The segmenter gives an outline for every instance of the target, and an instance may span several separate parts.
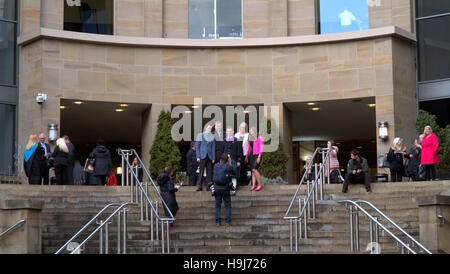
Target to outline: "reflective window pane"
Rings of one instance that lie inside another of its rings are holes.
[[[367,0],[320,0],[320,32],[321,34],[342,32],[364,30],[369,28],[369,17]]]
[[[113,10],[114,6],[113,0],[65,0],[64,7],[64,30],[88,33],[103,34],[113,35],[113,23],[114,19]]]
[[[214,16],[214,0],[189,0],[189,38],[196,39],[215,39]]]
[[[14,137],[15,111],[15,107],[11,105],[0,104],[0,117],[2,130],[2,134],[0,134],[0,146],[2,149],[0,155],[0,174],[14,174],[15,168],[13,163],[14,149]]]
[[[435,15],[445,13],[449,13],[450,11],[450,1],[448,0],[416,0],[416,9],[417,17],[422,17]]]
[[[0,19],[12,20],[15,21],[16,19],[16,0],[0,0]]]
[[[419,81],[425,81],[450,78],[450,16],[447,16],[430,19],[417,21],[418,46],[419,56]]]
[[[217,28],[218,38],[242,38],[242,15],[241,0],[217,0]]]
[[[15,85],[15,61],[16,37],[15,32],[16,24],[14,23],[0,21],[0,84],[9,85]]]

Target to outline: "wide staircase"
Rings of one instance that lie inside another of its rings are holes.
[[[267,186],[260,192],[249,191],[249,187],[245,186],[239,188],[236,196],[232,196],[232,226],[216,226],[214,214],[214,197],[207,191],[197,192],[195,187],[182,186],[176,195],[180,209],[176,215],[175,225],[169,229],[169,245],[171,253],[270,253],[291,252],[289,222],[282,220],[298,185]],[[363,185],[350,185],[348,193],[342,195],[341,190],[342,185],[327,184],[323,185],[323,200],[316,201],[316,216],[307,221],[307,239],[297,239],[299,253],[350,253],[349,213],[346,206],[337,202],[343,200],[366,200],[371,202],[413,237],[419,240],[419,225],[417,197],[439,194],[450,188],[450,181],[428,182],[372,183],[372,193],[367,194]],[[54,253],[107,204],[130,202],[130,187],[55,186],[0,185],[0,198],[19,199],[35,199],[43,202],[42,217],[42,253]],[[127,253],[161,253],[161,226],[158,239],[154,228],[154,241],[151,240],[151,229],[149,221],[141,221],[140,206],[130,206],[127,218]],[[387,234],[379,231],[381,253],[400,253],[401,249]],[[368,253],[365,249],[369,241],[368,220],[360,215],[360,253]],[[116,220],[114,217],[109,227],[109,254],[117,253],[117,231]],[[96,234],[83,248],[82,253],[99,253],[99,238]],[[81,234],[78,242],[93,231],[94,225]],[[298,194],[300,198],[306,196],[305,188],[301,188]],[[164,211],[159,203],[159,213]],[[223,208],[221,216],[225,216]]]

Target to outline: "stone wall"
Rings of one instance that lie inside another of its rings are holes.
[[[19,144],[25,144],[30,133],[46,132],[50,123],[60,124],[60,99],[75,99],[113,102],[142,103],[166,108],[172,104],[193,104],[196,97],[202,97],[202,104],[249,104],[282,105],[287,102],[300,102],[375,97],[377,121],[388,121],[391,126],[390,139],[384,143],[378,142],[378,152],[383,154],[394,136],[412,136],[414,115],[410,115],[416,104],[413,95],[415,82],[414,65],[414,47],[409,40],[387,35],[388,36],[334,42],[283,46],[214,48],[123,46],[44,38],[33,41],[21,47],[19,99]],[[144,121],[156,122],[160,110],[151,110],[149,114],[144,114]],[[48,101],[41,105],[36,104],[35,97],[38,92],[48,93]],[[145,125],[143,139],[152,140],[152,126]],[[148,151],[152,142],[144,142],[143,151]],[[280,120],[283,126],[285,114],[281,109]],[[288,132],[288,123],[282,127]]]
[[[316,10],[318,0],[287,0],[283,1],[273,0],[245,0],[242,5],[243,17],[243,38],[281,37],[286,36],[313,35],[317,33],[318,12]],[[188,38],[188,19],[189,15],[188,0],[115,0],[115,35],[146,37]],[[22,0],[21,16],[22,20],[21,28],[27,32],[43,27],[63,30],[64,1],[56,0]],[[373,0],[372,2],[380,4],[369,7],[370,28],[375,28],[394,25],[414,33],[413,0]]]

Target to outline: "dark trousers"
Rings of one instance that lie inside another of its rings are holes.
[[[49,167],[47,167],[47,160],[44,160],[42,164],[41,165],[41,171],[40,184],[42,181],[44,185],[49,185]]]
[[[221,223],[221,208],[222,200],[224,201],[226,212],[226,221],[227,223],[231,223],[231,200],[230,191],[221,189],[216,189],[215,194],[216,192],[215,199],[215,215],[216,223]]]
[[[354,173],[347,173],[345,177],[345,182],[344,180],[342,192],[347,192],[349,182],[350,183],[364,183],[367,191],[368,191],[371,189],[370,184],[370,179],[369,174],[364,172],[359,172],[361,173],[352,174]]]
[[[55,165],[55,169],[56,185],[68,185],[67,170],[67,166],[65,165],[57,164],[59,165]]]
[[[99,185],[105,185],[107,184],[108,176],[109,175],[94,175],[95,178],[97,178],[97,180],[99,183]]]
[[[74,184],[73,181],[74,181],[73,176],[74,164],[69,164],[67,167],[67,180],[69,185],[73,185]]]
[[[197,185],[198,189],[202,189],[202,181],[201,179],[203,175],[203,173],[206,167],[206,182],[208,185],[211,181],[212,177],[212,161],[207,155],[206,158],[200,160],[199,171],[200,171],[199,175],[197,179]]]
[[[390,169],[392,170],[390,170],[391,176],[391,182],[401,182],[402,180],[402,171],[398,171]]]
[[[189,178],[189,186],[194,186],[197,184],[198,174],[196,172],[192,172],[194,173],[190,174],[188,178]]]
[[[39,176],[31,176],[29,179],[29,184],[32,185],[40,185],[41,183],[41,179],[40,181],[41,177]]]
[[[425,166],[425,180],[433,180],[437,177],[436,176],[435,164],[428,164],[423,166]]]

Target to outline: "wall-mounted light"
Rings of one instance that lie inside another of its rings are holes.
[[[122,167],[117,167],[116,174],[121,175],[122,173]]]
[[[56,141],[58,138],[58,125],[56,124],[50,124],[49,127],[49,132],[48,137],[49,141]]]
[[[388,122],[386,121],[384,122],[378,122],[378,137],[384,141],[388,139]]]

